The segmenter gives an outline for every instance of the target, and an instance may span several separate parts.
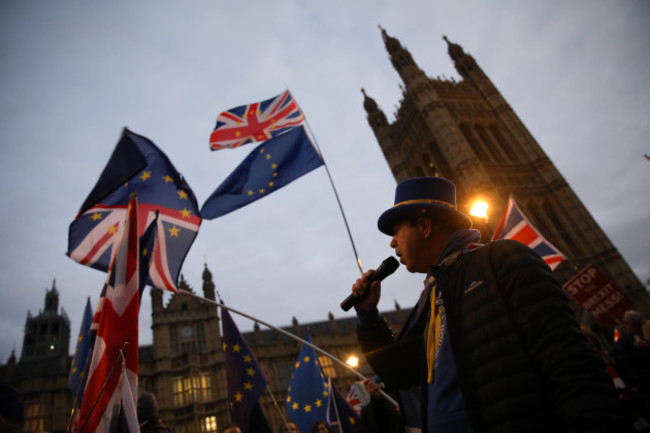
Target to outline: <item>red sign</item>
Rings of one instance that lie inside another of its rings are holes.
[[[566,292],[570,295],[578,302],[601,324],[607,326],[613,320],[620,315],[631,306],[631,302],[619,289],[615,287],[611,281],[593,265],[588,265],[583,269],[563,286]]]

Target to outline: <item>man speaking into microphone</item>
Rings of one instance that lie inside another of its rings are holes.
[[[456,209],[455,184],[440,177],[420,177],[405,180],[397,185],[394,206],[383,213],[378,220],[378,230],[391,237],[390,245],[409,272],[426,274],[425,288],[399,336],[395,339],[389,326],[376,310],[381,294],[381,283],[372,270],[367,272],[351,286],[358,318],[357,335],[366,359],[389,391],[395,392],[416,386],[421,389],[422,431],[430,433],[499,432],[616,432],[629,431],[622,421],[618,399],[602,362],[590,348],[575,319],[567,297],[547,265],[533,250],[516,241],[502,240],[480,245],[480,232],[471,228],[471,219]]]

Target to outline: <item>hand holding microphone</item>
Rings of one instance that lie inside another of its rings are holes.
[[[339,306],[345,311],[347,311],[353,306],[357,304],[370,294],[370,285],[375,281],[381,281],[396,270],[399,266],[399,262],[392,255],[382,262],[380,266],[367,278],[368,290],[364,296],[356,296],[353,294],[349,295]]]

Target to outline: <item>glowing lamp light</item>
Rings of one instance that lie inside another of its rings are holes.
[[[488,206],[487,202],[479,201],[474,204],[469,213],[471,215],[476,217],[487,218],[487,212]]]
[[[346,362],[349,366],[353,368],[357,368],[359,364],[359,358],[355,356],[351,355],[346,361]]]

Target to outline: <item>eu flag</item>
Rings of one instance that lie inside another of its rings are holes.
[[[296,363],[285,404],[286,410],[290,418],[298,427],[301,432],[307,432],[311,431],[313,423],[318,420],[326,420],[328,404],[330,396],[330,387],[328,379],[323,372],[314,349],[306,345],[303,345]],[[307,336],[307,340],[311,343],[311,339]]]
[[[77,262],[106,272],[115,254],[117,244],[123,232],[127,205],[131,192],[137,192],[139,221],[138,235],[142,236],[151,223],[157,225],[154,253],[150,260],[148,284],[159,288],[177,292],[176,282],[184,259],[197,234],[201,221],[195,196],[188,184],[163,152],[151,141],[125,128],[117,145],[98,181],[69,227],[68,255]]]
[[[338,427],[338,431],[345,433],[357,433],[358,431],[359,415],[342,395],[332,386],[330,380],[330,386],[331,394],[328,406],[327,421],[331,427]]]
[[[231,421],[240,427],[243,433],[271,433],[271,429],[262,411],[259,399],[267,385],[267,380],[261,368],[247,343],[243,338],[227,310],[222,307],[222,327],[224,356],[228,386],[228,398],[230,407]]]
[[[214,219],[240,208],[268,195],[305,174],[323,165],[323,161],[306,131],[302,125],[266,141],[256,147],[244,160],[212,194],[203,205],[200,211],[201,217],[207,219]]]
[[[88,360],[91,347],[90,340],[91,326],[93,319],[93,311],[88,297],[84,312],[74,353],[68,383],[69,387],[78,400],[78,408],[82,400],[84,391]]]

